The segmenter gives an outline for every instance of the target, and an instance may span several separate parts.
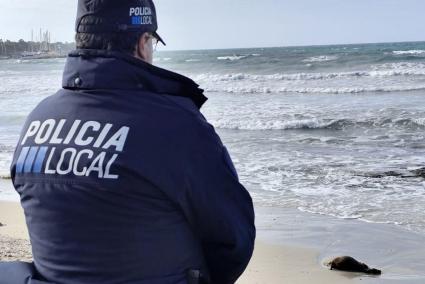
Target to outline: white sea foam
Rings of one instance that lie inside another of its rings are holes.
[[[302,212],[303,212],[330,216],[343,219],[350,220],[354,220],[362,218],[363,216],[359,214],[348,212],[350,208],[343,208],[346,210],[341,210],[340,214],[336,214],[334,213],[328,208],[323,207],[318,209],[316,208],[313,209],[306,207],[299,206],[301,207],[296,208]]]
[[[223,56],[217,57],[217,60],[223,60],[234,61],[242,59],[248,57],[245,55],[233,55],[231,56]]]
[[[280,81],[284,80],[288,81],[311,80],[328,80],[328,79],[369,77],[382,77],[405,76],[421,76],[425,75],[425,64],[415,64],[408,66],[394,64],[391,66],[385,66],[381,65],[381,68],[375,66],[372,71],[359,71],[345,72],[323,73],[279,73],[267,75],[262,75],[242,73],[226,74],[212,74],[208,73],[195,76],[195,80],[200,81],[219,82],[247,80],[251,81]]]
[[[210,92],[241,93],[323,93],[336,94],[353,93],[376,92],[389,92],[421,90],[425,89],[425,82],[423,81],[425,74],[425,63],[421,62],[398,62],[375,65],[371,65],[367,70],[323,73],[325,72],[314,72],[262,74],[236,73],[221,74],[205,73],[193,76],[195,80],[205,89]]]
[[[242,80],[257,81],[277,81],[286,80],[290,81],[303,80],[315,80],[330,79],[338,77],[357,76],[365,76],[366,74],[355,72],[351,72],[347,73],[305,73],[283,74],[259,75],[242,73],[230,74],[201,74],[196,76],[196,80],[202,80],[219,82],[220,81],[238,81]]]
[[[285,87],[274,89],[267,87],[235,87],[213,88],[205,88],[209,92],[220,92],[231,93],[254,94],[281,93],[296,93],[305,94],[312,93],[335,94],[348,94],[372,92],[391,92],[410,91],[425,90],[425,84],[420,85],[412,86],[396,86],[374,87],[309,87]]]
[[[393,54],[398,55],[425,55],[425,50],[409,50],[405,51],[393,51]]]
[[[172,60],[172,58],[168,58],[154,57],[153,60],[155,62],[168,61]]]
[[[370,67],[374,70],[382,70],[393,69],[397,70],[404,69],[424,69],[425,67],[425,63],[423,62],[394,62],[392,63],[388,63],[373,65]]]
[[[225,118],[221,117],[211,120],[215,127],[222,129],[249,130],[280,130],[309,129],[322,129],[341,130],[351,128],[366,128],[370,129],[374,128],[379,129],[408,129],[412,130],[417,129],[421,129],[425,124],[425,118],[421,118],[417,119],[411,118],[400,119],[396,118],[377,119],[371,118],[365,120],[361,119],[335,118],[336,119],[308,118],[299,119],[289,118],[284,119],[275,118],[272,113],[270,117],[264,116],[263,111],[256,114],[254,118],[242,118],[244,119]],[[319,141],[327,143],[332,143],[339,139],[332,137],[320,137]],[[391,138],[388,136],[375,136],[370,139],[375,141],[380,139],[386,140]],[[365,141],[371,141],[368,137]]]
[[[327,55],[323,55],[321,56],[317,56],[308,58],[303,60],[303,62],[324,62],[337,60],[340,57],[336,56]]]
[[[416,118],[418,119],[413,119],[413,122],[416,123],[416,124],[421,126],[425,126],[425,118]]]
[[[250,120],[228,120],[220,119],[212,122],[215,127],[223,129],[252,130],[280,130],[303,129],[321,129],[331,127],[338,120],[326,121],[314,118],[312,119],[290,120],[286,121],[276,120],[256,120],[258,119]]]
[[[202,60],[198,59],[189,59],[185,60],[185,62],[199,62]]]

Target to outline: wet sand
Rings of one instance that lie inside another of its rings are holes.
[[[323,274],[323,263],[337,256],[349,255],[370,266],[382,270],[382,276],[372,276],[356,273],[344,273],[326,270],[326,273],[338,274],[346,279],[328,283],[347,283],[342,281],[349,281],[353,283],[385,283],[416,284],[425,283],[425,249],[424,236],[390,224],[381,224],[369,223],[359,220],[349,220],[301,212],[297,210],[272,207],[260,207],[256,206],[258,239],[268,244],[283,245],[292,249],[301,247],[315,253],[308,257],[306,263],[310,265],[307,271],[316,271],[320,266],[321,270],[316,276]],[[322,283],[314,277],[312,283]],[[289,281],[286,283],[309,283],[307,282],[293,282]],[[297,263],[303,256],[294,259]],[[288,270],[288,266],[281,268]]]

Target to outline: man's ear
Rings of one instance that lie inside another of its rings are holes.
[[[144,33],[139,39],[139,46],[141,49],[139,50],[144,51],[146,49],[149,39],[149,35],[148,33]]]
[[[147,33],[143,33],[143,35],[139,38],[136,49],[136,53],[135,56],[140,59],[144,60],[148,59],[146,57],[146,50],[148,46],[149,36],[149,34]]]

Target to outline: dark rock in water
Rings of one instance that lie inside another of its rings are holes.
[[[425,178],[425,168],[421,168],[419,169],[418,169],[411,171],[416,177],[421,177]]]
[[[403,177],[406,173],[399,172],[393,171],[388,171],[386,172],[382,172],[368,173],[364,175],[365,177],[374,178],[394,177]]]
[[[328,263],[328,267],[329,265],[331,270],[335,269],[336,270],[351,272],[358,272],[375,275],[380,275],[382,271],[374,268],[369,268],[369,266],[356,260],[352,257],[348,256],[344,256],[342,257],[338,257]]]
[[[362,176],[370,178],[380,178],[389,177],[410,178],[425,178],[425,168],[419,168],[421,169],[411,170],[407,171],[407,170],[394,171],[378,172],[367,173],[363,175],[360,176]]]
[[[385,172],[384,175],[385,176],[389,176],[398,177],[403,176],[403,173],[392,171],[387,171],[389,172]]]

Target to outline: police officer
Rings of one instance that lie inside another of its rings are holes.
[[[14,186],[20,195],[31,239],[34,264],[17,263],[0,265],[0,283],[18,283],[99,284],[118,283],[141,284],[179,284],[207,282],[223,284],[234,283],[245,269],[252,255],[255,236],[254,215],[251,197],[240,183],[228,153],[213,128],[200,113],[200,109],[207,99],[193,81],[183,76],[151,65],[154,43],[163,41],[157,33],[157,24],[155,7],[151,0],[79,0],[76,28],[77,49],[68,56],[63,78],[63,88],[40,103],[29,115],[17,146],[11,169]]]

